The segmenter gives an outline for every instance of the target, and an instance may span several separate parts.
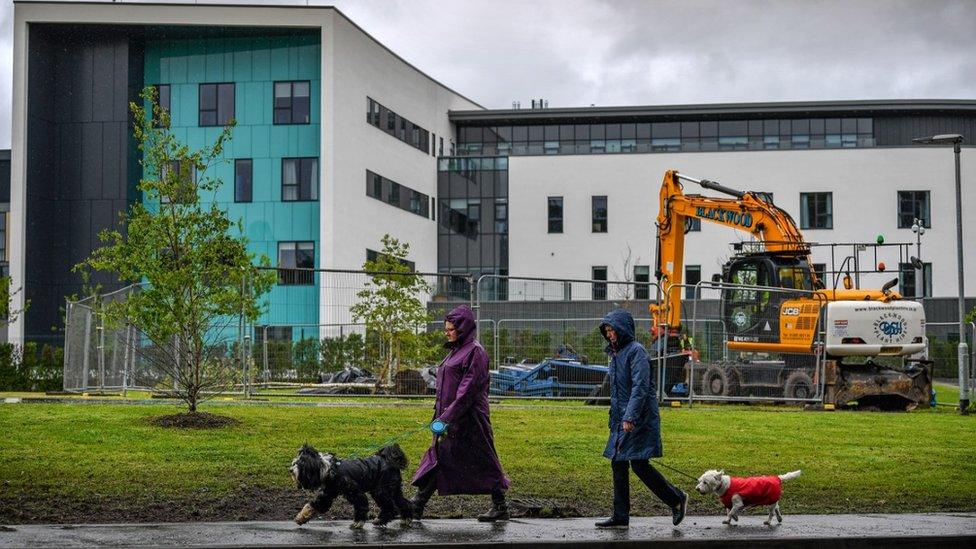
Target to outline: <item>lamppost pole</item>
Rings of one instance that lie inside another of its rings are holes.
[[[911,229],[916,235],[916,256],[912,262],[915,269],[915,297],[920,297],[924,299],[926,287],[924,277],[924,264],[922,261],[922,256],[920,250],[920,243],[921,237],[925,232],[924,221],[915,217]]]
[[[913,139],[913,142],[921,144],[953,144],[955,167],[956,224],[957,242],[958,301],[959,342],[957,352],[959,383],[959,406],[961,414],[967,413],[970,401],[969,396],[969,373],[968,369],[969,351],[966,340],[965,323],[965,302],[964,279],[961,182],[961,168],[960,159],[963,136],[958,134],[945,134]]]
[[[959,343],[957,357],[959,362],[960,410],[964,415],[967,411],[970,403],[969,395],[968,364],[969,352],[965,334],[965,304],[963,248],[962,213],[961,175],[961,147],[962,135],[954,143],[956,211],[958,284]]]

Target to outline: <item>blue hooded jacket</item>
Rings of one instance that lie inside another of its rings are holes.
[[[650,365],[645,348],[635,340],[635,323],[630,313],[622,309],[615,309],[605,316],[600,326],[601,333],[606,337],[606,326],[612,327],[617,335],[617,343],[608,345],[606,351],[610,358],[608,373],[611,399],[609,424],[610,434],[603,456],[615,461],[642,460],[662,456],[663,450],[660,433],[660,420],[657,401],[652,382]],[[622,424],[625,420],[634,423],[635,427],[630,433],[624,432]]]

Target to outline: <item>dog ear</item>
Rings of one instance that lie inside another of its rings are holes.
[[[725,473],[724,469],[722,469],[718,471],[718,475],[725,475]]]

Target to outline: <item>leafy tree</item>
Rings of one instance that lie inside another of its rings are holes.
[[[75,268],[86,277],[93,270],[115,273],[121,282],[142,283],[140,291],[134,292],[126,299],[104,304],[106,317],[111,323],[130,323],[139,329],[149,346],[135,346],[152,365],[171,379],[177,396],[185,402],[190,413],[196,411],[198,403],[228,388],[240,371],[240,362],[228,354],[229,346],[223,344],[236,329],[241,316],[252,322],[260,315],[259,298],[270,289],[275,279],[275,272],[255,267],[255,254],[248,252],[241,222],[232,222],[212,198],[223,182],[208,175],[207,170],[222,160],[225,144],[231,137],[232,120],[211,145],[195,151],[179,141],[170,130],[169,113],[158,105],[154,87],[146,87],[141,95],[149,110],[136,103],[130,103],[135,138],[138,143],[144,177],[137,185],[145,200],[136,202],[120,218],[120,228],[100,232],[99,237],[103,245]],[[271,265],[267,257],[259,257],[261,266]],[[201,202],[201,195],[209,195],[207,202]]]
[[[421,299],[422,295],[429,294],[432,288],[422,277],[412,273],[410,267],[404,263],[410,247],[387,234],[382,237],[382,251],[375,261],[367,261],[363,268],[371,277],[362,290],[356,294],[360,301],[349,310],[356,322],[365,322],[368,340],[370,334],[378,335],[383,353],[380,358],[376,374],[378,390],[381,384],[391,384],[398,368],[418,367],[430,361],[436,349],[423,334],[431,317]]]

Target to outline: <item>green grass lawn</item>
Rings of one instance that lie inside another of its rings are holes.
[[[430,403],[383,402],[320,406],[267,406],[209,405],[203,409],[240,419],[240,426],[210,431],[163,429],[149,425],[148,418],[176,411],[172,406],[109,404],[0,404],[0,480],[0,522],[64,522],[88,516],[93,523],[114,519],[159,520],[197,517],[186,508],[204,507],[203,519],[291,518],[304,496],[292,489],[286,469],[298,446],[307,441],[319,448],[343,455],[366,452],[390,437],[418,427],[431,417]],[[796,409],[698,405],[693,409],[663,409],[665,463],[696,476],[706,468],[722,468],[734,475],[770,474],[802,469],[803,476],[786,487],[782,505],[786,513],[972,511],[976,506],[976,417],[962,417],[948,410],[905,413],[805,412]],[[511,494],[552,499],[585,515],[607,514],[612,496],[609,463],[601,456],[606,437],[606,407],[524,405],[495,405],[492,416],[500,458],[513,482]],[[443,516],[458,516],[481,510],[486,498],[438,498],[431,510]],[[633,492],[634,514],[662,514],[665,508],[641,487]],[[421,433],[400,442],[411,459],[410,474],[430,440]],[[693,512],[718,514],[721,505],[714,498],[692,495]],[[687,492],[693,488],[692,482],[662,468],[663,473]]]

